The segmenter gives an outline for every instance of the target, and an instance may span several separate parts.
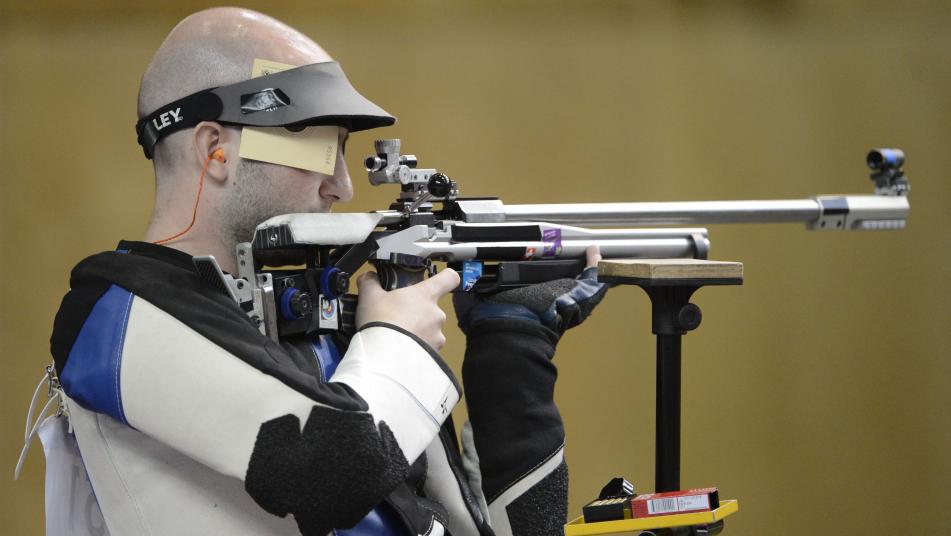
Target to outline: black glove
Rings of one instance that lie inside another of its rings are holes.
[[[524,319],[537,321],[560,335],[566,330],[583,322],[605,295],[609,285],[597,282],[597,261],[601,256],[595,251],[588,256],[588,266],[576,279],[560,279],[501,292],[485,298],[469,293],[455,293],[453,301],[460,328],[468,334],[470,328],[483,320],[492,319]]]

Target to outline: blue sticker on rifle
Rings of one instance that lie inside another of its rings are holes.
[[[560,228],[556,228],[552,229],[544,229],[542,239],[544,244],[543,253],[543,257],[551,257],[556,256],[562,252],[562,232]]]
[[[471,261],[465,261],[463,265],[462,282],[462,289],[467,292],[470,291],[481,277],[483,273],[483,261],[473,260]]]

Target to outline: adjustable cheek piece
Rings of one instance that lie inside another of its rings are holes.
[[[192,127],[203,121],[214,121],[225,125],[242,126],[275,127],[332,125],[345,127],[352,132],[395,124],[396,119],[356,91],[336,62],[323,62],[304,66],[224,86],[202,90],[159,108],[136,123],[136,134],[146,157],[152,159],[155,146],[161,139],[175,132]]]

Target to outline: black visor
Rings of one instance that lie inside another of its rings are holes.
[[[226,86],[199,91],[160,108],[137,122],[136,129],[138,140],[147,158],[153,158],[155,144],[164,137],[180,130],[193,127],[202,121],[214,121],[229,125],[270,127],[293,126],[338,125],[355,132],[394,124],[397,120],[381,108],[365,98],[353,88],[337,62],[321,62],[254,78]]]

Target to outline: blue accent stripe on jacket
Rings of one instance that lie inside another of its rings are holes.
[[[401,524],[385,505],[381,505],[376,507],[355,526],[349,529],[333,529],[334,536],[406,536],[407,532],[400,528]]]
[[[311,338],[311,344],[317,357],[322,373],[321,381],[327,382],[333,375],[340,362],[341,358],[339,351],[331,338],[326,335],[322,335],[315,339]]]
[[[133,293],[113,284],[100,298],[87,317],[69,354],[60,379],[66,394],[86,409],[111,416],[124,424],[128,424],[123,411],[120,392],[120,376],[123,344],[133,297]]]

